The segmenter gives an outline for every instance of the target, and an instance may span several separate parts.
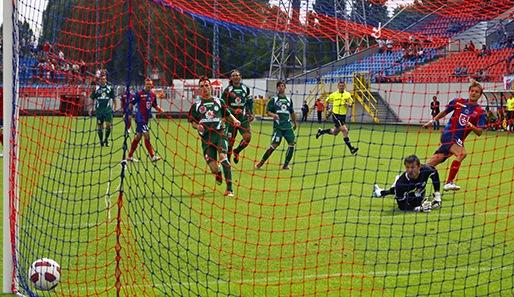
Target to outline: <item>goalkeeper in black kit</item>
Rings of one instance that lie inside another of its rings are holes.
[[[390,195],[394,195],[397,203],[400,210],[405,211],[428,212],[441,206],[440,181],[438,171],[433,167],[425,165],[421,165],[418,156],[412,155],[404,159],[404,163],[406,171],[399,176],[392,187],[388,190],[381,189],[378,185],[374,184],[373,197],[380,198]],[[429,178],[431,179],[434,189],[433,200],[431,201],[425,197],[426,188]]]

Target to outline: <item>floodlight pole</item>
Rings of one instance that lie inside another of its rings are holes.
[[[218,25],[215,21],[213,24],[213,39],[212,60],[212,76],[213,78],[217,78],[220,71],[220,63],[219,65],[220,60],[219,43],[219,29]],[[216,16],[218,13],[218,0],[214,0],[214,9]]]
[[[276,16],[275,29],[278,30],[280,23],[282,17],[286,17],[286,27],[284,32],[274,32],[273,47],[271,53],[271,58],[268,77],[275,79],[286,79],[289,74],[289,69],[306,71],[306,42],[305,38],[301,36],[295,37],[288,37],[287,28],[291,23],[300,22],[299,18],[300,2],[299,0],[280,0],[278,4],[277,12]],[[297,40],[292,39],[297,37]]]

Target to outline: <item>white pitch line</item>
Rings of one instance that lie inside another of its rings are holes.
[[[363,273],[343,273],[321,274],[312,274],[304,276],[286,277],[273,277],[254,279],[248,279],[227,281],[223,280],[208,282],[184,282],[180,283],[176,282],[168,283],[162,283],[154,285],[135,284],[122,286],[122,289],[147,288],[186,286],[186,287],[200,285],[205,288],[210,285],[219,284],[271,284],[279,282],[286,284],[291,281],[315,279],[324,280],[339,277],[350,277],[354,276],[365,277],[381,276],[379,277],[394,276],[404,276],[416,274],[439,272],[445,272],[458,271],[456,272],[467,271],[482,272],[514,269],[512,266],[498,266],[494,267],[478,268],[473,266],[469,267],[444,268],[436,269],[411,270],[395,271],[382,271]],[[111,287],[101,287],[79,286],[79,292],[87,290],[98,290],[103,291]],[[74,292],[78,290],[68,291],[70,292]],[[114,283],[112,287],[114,289]]]

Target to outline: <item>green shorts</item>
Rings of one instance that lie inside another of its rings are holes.
[[[285,138],[288,144],[291,145],[295,144],[295,134],[293,128],[285,130],[277,129],[273,130],[272,140],[272,144],[280,144],[282,138]]]
[[[101,112],[96,114],[97,121],[99,124],[105,122],[112,123],[113,121],[113,113],[111,112]]]
[[[226,130],[225,134],[229,140],[234,139],[237,135],[238,130],[241,135],[242,135],[246,133],[251,133],[251,127],[250,123],[247,119],[242,121],[241,120],[241,125],[238,127],[234,126],[231,122],[227,122],[226,125]]]
[[[228,140],[222,131],[214,131],[216,132],[211,132],[201,137],[202,143],[203,154],[206,161],[208,162],[212,160],[217,160],[219,153],[228,154]]]

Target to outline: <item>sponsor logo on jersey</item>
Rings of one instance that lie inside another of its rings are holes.
[[[215,115],[215,113],[211,110],[210,110],[206,112],[205,117],[208,119],[214,119]]]
[[[469,116],[465,114],[460,114],[458,120],[458,121],[461,126],[465,126],[467,125],[469,120]]]

